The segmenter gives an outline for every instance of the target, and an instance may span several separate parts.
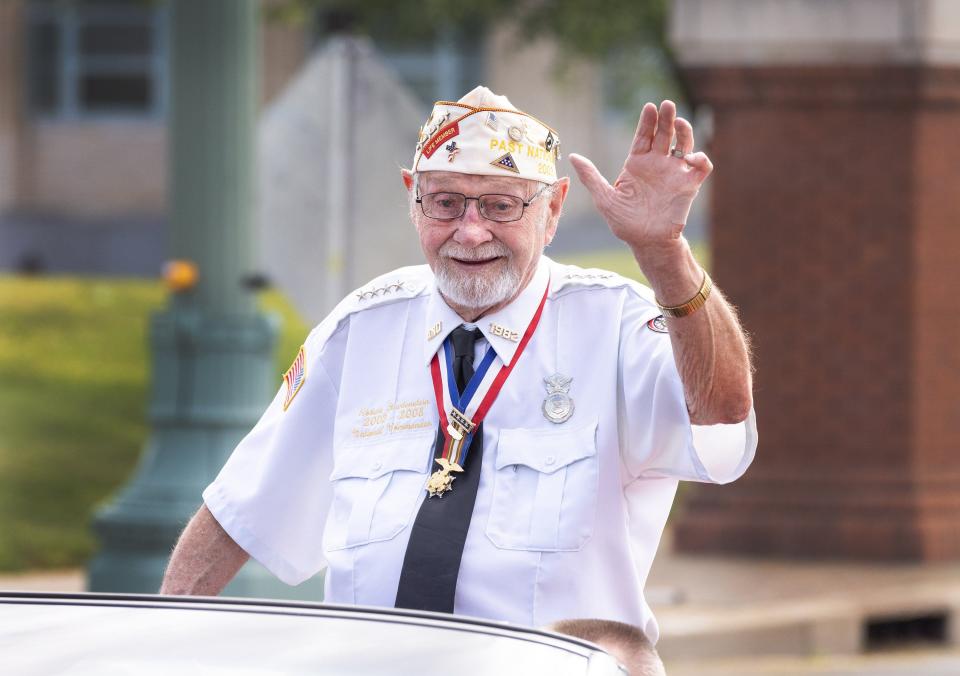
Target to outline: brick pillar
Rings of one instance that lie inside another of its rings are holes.
[[[712,241],[715,279],[741,311],[743,322],[753,337],[757,368],[755,395],[760,441],[756,461],[745,477],[729,487],[699,486],[690,492],[674,531],[679,550],[795,557],[933,561],[960,558],[960,154],[960,2],[915,0],[776,3],[768,0],[676,0],[672,9],[672,36],[689,88],[698,105],[708,105],[713,113]]]

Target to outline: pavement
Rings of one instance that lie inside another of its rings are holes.
[[[658,648],[671,676],[798,675],[838,676],[960,676],[960,563],[894,564],[795,561],[682,555],[673,551],[668,531],[648,579],[647,594],[662,629]],[[84,570],[0,575],[0,589],[19,590],[83,591],[85,580]]]
[[[875,655],[851,656],[844,657],[830,656],[724,659],[708,661],[665,661],[667,674],[673,676],[955,676],[960,675],[960,651],[931,649],[900,651]]]
[[[899,675],[914,674],[960,675],[960,563],[911,564],[882,564],[867,562],[813,562],[687,555],[674,553],[667,533],[647,583],[647,595],[662,630],[658,648],[671,676],[725,676],[739,674]]]

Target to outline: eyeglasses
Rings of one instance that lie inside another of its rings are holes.
[[[423,213],[430,218],[441,220],[453,220],[461,217],[466,212],[466,205],[469,200],[474,200],[478,202],[479,213],[486,219],[497,222],[511,222],[519,220],[528,206],[550,186],[545,183],[537,192],[526,201],[516,195],[487,194],[476,197],[468,197],[461,193],[447,192],[432,193],[420,196],[415,201],[421,205]]]

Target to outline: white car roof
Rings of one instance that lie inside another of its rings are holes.
[[[6,672],[32,676],[59,674],[70,676],[111,676],[115,674],[201,674],[268,675],[307,674],[365,676],[392,674],[424,676],[491,674],[506,676],[513,673],[562,675],[617,676],[623,673],[614,659],[591,643],[548,632],[477,619],[412,611],[262,600],[101,594],[0,593],[0,651]]]

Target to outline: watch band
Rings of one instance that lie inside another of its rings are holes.
[[[712,280],[704,269],[704,276],[703,281],[698,291],[695,296],[685,303],[673,306],[664,306],[660,301],[655,299],[655,301],[661,311],[665,316],[673,318],[681,318],[691,314],[703,306],[706,302],[711,292],[713,284]]]

